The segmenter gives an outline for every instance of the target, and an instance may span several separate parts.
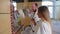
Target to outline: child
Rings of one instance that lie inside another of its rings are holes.
[[[28,25],[28,27],[27,25],[21,33],[22,34],[33,34],[33,31],[31,25]]]

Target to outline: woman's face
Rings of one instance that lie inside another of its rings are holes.
[[[44,16],[41,15],[43,14],[38,12],[38,17],[40,18]]]

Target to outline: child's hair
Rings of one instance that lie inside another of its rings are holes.
[[[42,16],[45,20],[50,22],[50,20],[49,11],[47,6],[40,6],[38,9],[38,13],[41,13]]]
[[[30,27],[32,29],[31,25],[26,25],[28,26],[24,27],[24,31],[27,27]]]

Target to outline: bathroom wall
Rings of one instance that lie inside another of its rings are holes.
[[[10,15],[10,0],[0,0],[0,34],[11,34],[11,28]]]
[[[60,1],[56,1],[56,5],[55,14],[55,19],[60,20]]]

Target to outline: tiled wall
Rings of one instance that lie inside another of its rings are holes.
[[[0,0],[0,34],[11,34],[11,28],[10,15],[10,0]]]
[[[27,2],[25,3],[17,3],[17,8],[20,9],[25,7],[26,6],[30,8],[33,6],[31,5],[35,2]],[[36,2],[38,5],[39,6],[41,6],[41,2]]]

